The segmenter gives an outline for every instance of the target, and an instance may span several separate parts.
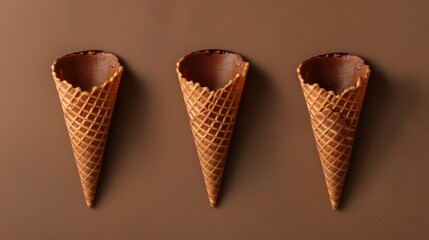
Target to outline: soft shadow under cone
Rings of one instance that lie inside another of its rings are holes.
[[[85,198],[88,207],[92,207],[96,191],[105,146],[107,139],[116,97],[123,68],[118,61],[118,58],[112,54],[99,51],[86,51],[67,55],[55,61],[52,67],[52,73],[58,92],[64,115],[65,121],[70,138]]]
[[[338,209],[342,191],[348,167],[356,130],[370,72],[369,66],[364,64],[364,61],[360,57],[347,54],[330,54],[314,57],[302,63],[297,70],[300,81],[310,116],[310,119],[325,178],[332,208]]]
[[[185,103],[189,117],[192,131],[211,207],[215,207],[216,205],[226,158],[242,93],[249,64],[240,56],[234,53],[222,50],[204,50],[189,54],[182,58],[177,64],[177,72]]]

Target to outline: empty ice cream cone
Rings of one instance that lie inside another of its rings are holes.
[[[297,69],[298,75],[307,105],[319,155],[326,182],[332,208],[338,209],[345,178],[348,167],[356,130],[370,72],[370,68],[364,62],[360,57],[348,54],[338,53],[317,56],[304,61]]]
[[[223,50],[203,50],[188,54],[178,61],[176,69],[190,121],[192,131],[211,207],[215,207],[216,205],[226,158],[233,129],[249,65],[241,56],[235,53]]]
[[[57,89],[64,114],[65,121],[73,150],[87,206],[92,208],[93,204],[99,175],[113,110],[123,68],[120,64],[117,57],[113,54],[100,51],[84,51],[66,55],[55,61],[51,67],[54,80]]]

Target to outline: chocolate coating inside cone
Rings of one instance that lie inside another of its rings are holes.
[[[182,74],[182,76],[188,80],[199,84],[204,87],[208,87],[212,91],[219,89],[223,87],[238,74],[242,74],[245,67],[245,62],[242,57],[237,54],[231,52],[220,50],[206,50],[192,53],[184,57],[179,64],[179,70]]]
[[[357,56],[346,54],[329,54],[327,55],[321,55],[310,59],[302,63],[300,69],[300,73],[305,83],[311,84],[318,83],[320,87],[328,91],[333,91],[337,94],[341,94],[346,89],[357,85],[357,81],[359,77],[365,77],[367,66],[361,58]]]
[[[99,51],[88,51],[84,52],[73,53],[65,56],[57,60],[54,66],[54,70],[57,76],[60,80],[64,80],[71,84],[74,88],[79,87],[84,91],[91,91],[93,87],[101,85],[107,80],[111,78],[114,74],[119,69],[120,65],[117,57],[112,54]]]

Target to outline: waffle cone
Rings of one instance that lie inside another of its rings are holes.
[[[297,70],[303,92],[308,109],[311,123],[327,187],[332,208],[336,210],[339,206],[341,195],[349,163],[356,130],[370,72],[369,66],[364,64],[363,60],[356,56],[345,54],[330,54],[328,55],[323,55],[312,58],[302,63]]]
[[[87,206],[92,207],[93,205],[101,166],[118,89],[123,68],[119,63],[117,57],[112,54],[98,51],[86,51],[67,55],[54,62],[52,66],[52,73],[58,93],[63,111],[66,125],[71,142]]]
[[[194,140],[202,171],[209,200],[211,207],[215,207],[217,202],[221,182],[231,137],[244,85],[249,63],[245,61],[237,54],[221,50],[204,50],[189,54],[181,59],[177,64],[177,72],[186,107],[189,117]]]

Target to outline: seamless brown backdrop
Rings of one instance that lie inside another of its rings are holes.
[[[429,239],[428,147],[429,127],[428,99],[429,81],[429,3],[425,1],[297,1],[92,1],[84,0],[23,1],[1,0],[0,5],[0,239],[369,239]],[[300,62],[314,55],[338,51],[355,53],[365,58],[372,68],[372,74],[340,211],[331,211],[305,104],[295,70]],[[223,48],[241,53],[251,64],[228,161],[218,209],[211,209],[207,199],[191,133],[175,70],[175,62],[186,53],[204,48]],[[86,208],[58,98],[50,72],[50,66],[55,59],[67,53],[88,49],[101,49],[118,54],[125,68],[99,187],[95,210]]]

